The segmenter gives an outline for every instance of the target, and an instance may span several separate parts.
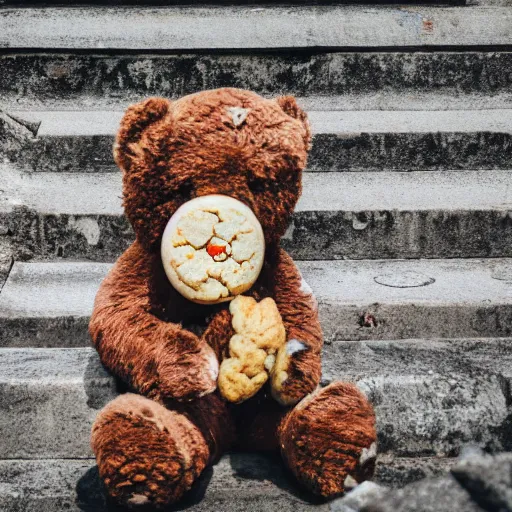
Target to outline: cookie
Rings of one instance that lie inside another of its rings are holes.
[[[161,256],[165,272],[173,287],[186,298],[194,302],[205,304],[212,304],[229,300],[249,289],[257,279],[262,268],[265,252],[264,236],[260,223],[250,208],[236,199],[221,195],[209,195],[192,199],[180,207],[170,219],[164,231],[161,246]]]

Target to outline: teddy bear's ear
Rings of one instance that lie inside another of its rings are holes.
[[[114,148],[114,158],[119,167],[125,171],[129,171],[132,158],[136,156],[134,152],[133,145],[140,140],[145,129],[160,120],[168,113],[171,103],[168,99],[153,97],[136,104],[130,106],[126,111],[121,121]]]
[[[304,139],[307,147],[309,149],[311,142],[311,130],[307,115],[299,106],[293,96],[283,96],[276,98],[276,101],[284,112],[290,116],[302,122],[305,128],[306,132]]]

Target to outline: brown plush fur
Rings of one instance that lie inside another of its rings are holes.
[[[291,96],[268,101],[253,93],[234,89],[222,89],[190,95],[174,102],[155,97],[129,108],[122,121],[115,147],[115,158],[123,173],[124,208],[138,239],[121,257],[99,288],[90,325],[90,333],[104,365],[140,395],[121,396],[100,412],[93,428],[92,441],[100,472],[111,495],[123,504],[136,505],[145,502],[158,506],[178,500],[207,465],[231,448],[281,450],[292,471],[310,490],[327,497],[342,493],[345,476],[350,473],[357,479],[369,472],[356,466],[359,454],[375,440],[374,415],[366,400],[352,385],[334,385],[306,398],[294,409],[281,406],[272,396],[269,382],[254,397],[239,405],[227,404],[215,390],[218,361],[226,357],[233,330],[227,302],[210,307],[189,302],[173,289],[165,276],[159,252],[161,236],[168,220],[180,205],[193,198],[212,193],[230,195],[252,208],[263,228],[267,246],[264,267],[256,283],[247,294],[258,300],[272,296],[278,307],[289,339],[300,348],[288,356],[286,376],[278,395],[280,402],[293,405],[316,390],[320,380],[322,335],[314,297],[302,287],[301,276],[290,257],[278,247],[301,191],[301,174],[305,164],[311,136],[307,118]],[[247,118],[237,126],[228,111],[233,107],[248,109]]]
[[[359,462],[364,448],[369,448],[376,438],[374,413],[372,408],[360,391],[353,384],[335,383],[307,397],[286,416],[279,427],[279,437],[282,453],[289,467],[298,479],[317,494],[328,497],[333,497],[345,492],[344,479],[349,475],[359,482],[365,474],[365,468],[360,467]],[[369,460],[369,465],[375,461]]]

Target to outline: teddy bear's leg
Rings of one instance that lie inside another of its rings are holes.
[[[356,484],[370,477],[374,471],[376,452],[375,416],[371,405],[355,385],[340,382],[332,384],[309,395],[285,416],[279,427],[278,434],[282,455],[290,469],[301,483],[314,493],[327,498],[333,498]]]
[[[109,494],[121,505],[133,506],[146,504],[159,507],[175,502],[186,492],[214,456],[220,440],[205,437],[198,425],[191,421],[188,415],[168,409],[159,403],[139,395],[125,393],[108,404],[99,414],[93,426],[91,443],[96,456],[100,475],[104,482]]]
[[[287,409],[284,408],[270,396],[270,393],[264,388],[255,396],[242,403],[237,405],[235,412],[237,427],[237,447],[243,451],[275,451],[279,450],[278,427],[287,413]]]

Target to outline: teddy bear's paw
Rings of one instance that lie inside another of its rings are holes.
[[[158,384],[152,396],[158,398],[170,398],[180,401],[190,401],[211,393],[217,388],[217,382],[219,367],[218,360],[213,349],[190,333],[181,332],[178,337],[171,338],[171,343],[161,345],[155,357],[158,376]],[[174,343],[179,340],[180,351],[175,350]]]
[[[375,415],[372,406],[365,395],[354,384],[338,382],[323,388],[319,388],[306,397],[285,416],[278,430],[279,440],[282,455],[289,468],[299,481],[312,492],[327,499],[333,499],[365,480],[371,477],[374,470],[377,453]]]
[[[218,386],[222,395],[229,401],[239,403],[255,395],[268,379],[269,374],[274,366],[278,352],[285,344],[286,336],[284,325],[274,300],[270,298],[265,298],[259,303],[251,297],[239,296],[230,303],[230,311],[232,315],[232,324],[235,334],[230,338],[229,346],[230,358],[224,360],[220,366]]]
[[[275,362],[271,372],[271,388],[272,396],[280,403],[285,406],[289,406],[295,404],[301,397],[297,397],[286,388],[289,381],[291,360],[294,354],[308,349],[307,345],[301,341],[296,339],[291,339],[279,349]]]
[[[141,506],[163,507],[179,500],[192,485],[206,465],[209,457],[209,448],[200,430],[184,415],[167,409],[160,404],[141,396],[128,393],[120,396],[105,407],[99,414],[93,426],[91,443],[96,456],[100,475],[111,498],[121,505],[136,509]]]

